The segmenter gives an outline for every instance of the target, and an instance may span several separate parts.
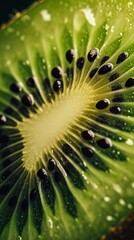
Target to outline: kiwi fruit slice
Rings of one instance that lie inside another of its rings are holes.
[[[18,240],[43,240],[47,239],[62,240],[97,240],[108,233],[109,229],[116,226],[122,217],[126,216],[133,210],[134,198],[134,154],[133,150],[134,138],[134,49],[134,32],[133,1],[99,0],[73,0],[58,1],[50,0],[41,3],[30,9],[0,32],[0,163],[0,240]]]

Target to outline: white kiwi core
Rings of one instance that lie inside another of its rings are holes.
[[[87,83],[83,83],[81,87],[77,87],[74,89],[68,89],[63,93],[56,97],[56,99],[53,103],[43,106],[41,110],[37,114],[33,114],[30,119],[25,119],[19,126],[20,131],[23,137],[24,148],[23,149],[23,156],[22,161],[23,159],[24,168],[29,172],[37,170],[38,165],[42,159],[46,161],[48,159],[44,159],[46,154],[51,153],[52,149],[55,147],[59,140],[63,139],[64,135],[67,134],[68,128],[75,125],[75,124],[78,119],[84,112],[89,106],[92,96],[92,89]]]

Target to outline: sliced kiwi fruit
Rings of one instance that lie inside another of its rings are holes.
[[[52,240],[97,240],[108,233],[110,228],[116,227],[120,220],[132,212],[134,201],[134,153],[133,148],[134,140],[134,32],[133,1],[121,0],[95,0],[70,0],[60,1],[48,0],[37,5],[23,14],[12,23],[5,27],[0,33],[0,240],[17,240]]]

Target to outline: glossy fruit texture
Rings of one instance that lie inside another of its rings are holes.
[[[134,198],[133,194],[134,186],[133,176],[134,168],[134,155],[133,151],[134,137],[134,75],[133,71],[134,61],[134,31],[133,2],[113,0],[109,1],[75,0],[58,1],[48,0],[34,7],[0,32],[0,169],[0,240],[13,240],[19,237],[24,240],[64,240],[98,240],[109,232],[109,229],[114,228],[122,218],[128,215],[133,210]]]

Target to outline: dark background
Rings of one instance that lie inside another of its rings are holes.
[[[21,11],[23,10],[29,6],[34,2],[36,2],[39,0],[3,0],[3,1],[1,0],[0,7],[0,25],[1,25],[9,21],[10,18],[14,15],[15,15],[16,12]]]

